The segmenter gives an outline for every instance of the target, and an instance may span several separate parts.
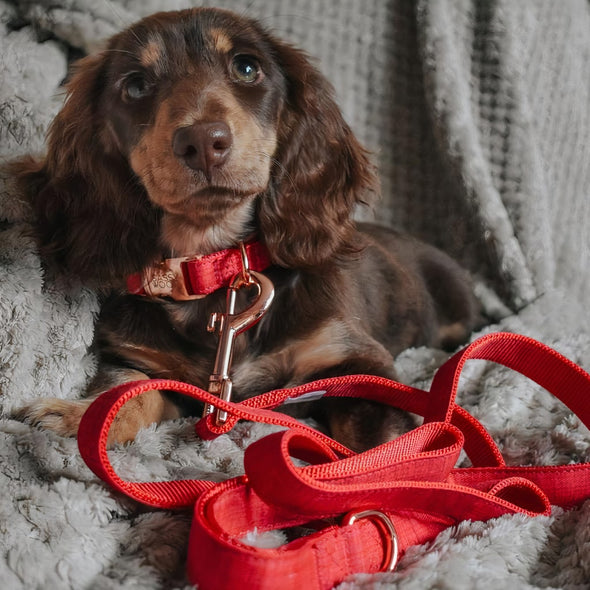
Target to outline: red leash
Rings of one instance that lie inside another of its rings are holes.
[[[246,589],[329,589],[353,573],[394,569],[397,559],[408,547],[434,539],[442,530],[463,520],[486,520],[506,514],[548,515],[552,504],[570,508],[590,497],[590,465],[507,467],[498,448],[481,424],[455,402],[461,371],[467,359],[482,359],[502,364],[527,376],[558,397],[590,428],[590,375],[554,350],[527,337],[504,332],[482,337],[450,358],[437,372],[429,392],[377,377],[357,375],[321,380],[295,388],[273,391],[239,403],[225,402],[194,386],[166,380],[141,381],[117,387],[97,399],[84,415],[79,433],[79,450],[92,471],[116,489],[145,504],[163,508],[195,507],[188,554],[188,578],[202,590],[238,587]],[[123,480],[113,470],[106,451],[107,432],[122,404],[152,388],[181,392],[227,411],[229,420],[217,427],[211,414],[197,423],[197,433],[204,438],[212,438],[231,429],[240,418],[285,426],[287,430],[269,435],[249,446],[245,452],[245,475],[219,484],[200,480],[134,483]],[[316,391],[324,391],[327,396],[362,397],[389,404],[426,417],[423,425],[393,441],[357,455],[335,441],[281,413],[269,411],[287,399]],[[250,530],[265,531],[301,525],[311,526],[318,531],[272,550],[249,547],[240,541]],[[474,466],[467,468],[454,468],[463,447]],[[308,466],[295,466],[292,457],[304,460]]]

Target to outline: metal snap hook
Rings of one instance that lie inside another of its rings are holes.
[[[216,395],[225,401],[230,401],[233,384],[229,375],[232,361],[235,340],[238,335],[256,324],[268,310],[274,298],[274,287],[272,282],[264,275],[248,268],[246,255],[246,264],[241,271],[236,275],[227,291],[226,310],[224,314],[212,313],[207,328],[209,332],[217,331],[219,335],[219,340],[213,372],[210,376],[208,391]],[[239,289],[253,286],[257,289],[256,297],[249,306],[239,313],[235,312],[236,299]],[[227,412],[217,409],[215,421],[218,426],[222,425],[227,419]],[[215,408],[210,404],[205,404],[204,417],[213,412]]]

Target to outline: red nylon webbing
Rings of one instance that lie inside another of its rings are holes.
[[[240,249],[233,248],[216,252],[195,260],[190,260],[183,263],[182,268],[189,292],[193,294],[206,295],[224,287],[228,287],[232,279],[243,270],[242,259]],[[250,269],[256,271],[265,271],[271,264],[270,255],[266,247],[260,242],[256,241],[244,245]]]
[[[508,467],[489,434],[476,419],[455,403],[461,370],[469,359],[483,359],[503,364],[533,379],[568,405],[586,425],[590,425],[590,374],[540,342],[515,334],[497,333],[480,338],[454,356],[438,370],[429,393],[378,377],[356,375],[318,381],[295,388],[274,391],[239,403],[223,402],[195,386],[166,380],[142,381],[120,386],[99,397],[84,415],[79,434],[79,448],[86,462],[99,477],[138,501],[165,508],[194,506],[194,517],[189,544],[188,577],[203,590],[236,587],[248,589],[328,589],[352,573],[378,571],[387,559],[391,540],[378,519],[362,519],[349,526],[340,526],[333,520],[352,510],[376,509],[393,523],[402,553],[409,546],[433,539],[443,529],[464,519],[485,520],[509,513],[549,514],[551,502],[568,508],[590,497],[590,464],[559,466]],[[107,433],[120,407],[128,400],[150,389],[174,390],[226,410],[230,417],[224,426],[216,428],[210,416],[197,424],[197,433],[209,439],[229,430],[240,418],[283,425],[287,430],[272,434],[252,444],[245,452],[245,475],[220,484],[200,480],[136,483],[121,480],[110,464],[106,450]],[[426,416],[424,425],[384,445],[356,455],[328,437],[280,413],[269,411],[287,399],[322,390],[328,396],[365,397]],[[319,530],[273,550],[249,547],[239,540],[251,530],[265,531],[308,524]],[[474,467],[454,468],[462,447],[468,454]],[[298,467],[293,457],[309,463]]]

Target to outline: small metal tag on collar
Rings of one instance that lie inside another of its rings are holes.
[[[144,269],[142,273],[143,288],[147,296],[156,297],[167,297],[179,301],[184,301],[202,299],[206,295],[189,293],[187,287],[182,267],[183,263],[196,259],[193,257],[176,258],[166,259],[155,265]]]

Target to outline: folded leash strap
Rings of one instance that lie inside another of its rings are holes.
[[[273,391],[239,403],[223,402],[207,392],[188,384],[165,380],[138,381],[114,388],[97,399],[84,415],[79,432],[80,453],[93,472],[117,490],[145,504],[161,508],[195,507],[188,551],[188,578],[202,590],[239,587],[247,589],[328,589],[356,572],[374,572],[394,567],[398,555],[411,546],[434,539],[442,530],[463,520],[486,520],[506,514],[548,515],[552,504],[570,508],[590,497],[590,465],[507,467],[496,444],[478,421],[455,403],[460,374],[466,361],[474,359],[490,360],[522,373],[558,397],[590,427],[590,375],[554,350],[530,338],[505,332],[484,336],[450,358],[437,372],[428,392],[375,376],[354,375],[321,380],[298,387]],[[122,480],[113,469],[106,451],[107,434],[116,414],[126,401],[151,389],[172,390],[195,398],[229,412],[228,422],[217,427],[211,415],[196,424],[198,436],[209,439],[229,431],[240,418],[283,426],[286,430],[272,434],[248,446],[244,456],[245,475],[221,483],[199,480],[136,483]],[[270,410],[284,401],[317,391],[336,397],[360,397],[386,403],[423,416],[425,424],[391,442],[359,454],[287,416]],[[249,532],[282,529],[304,525],[317,531],[274,549],[253,548],[240,541]],[[473,467],[455,468],[461,448],[465,450]],[[308,465],[302,466],[292,458],[303,460]]]

